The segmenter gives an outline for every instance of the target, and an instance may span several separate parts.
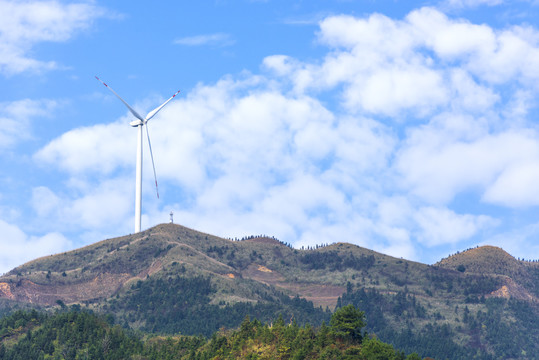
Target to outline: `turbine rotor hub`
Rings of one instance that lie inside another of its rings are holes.
[[[135,127],[139,126],[144,125],[144,122],[140,120],[137,119],[137,120],[130,122],[130,126]]]

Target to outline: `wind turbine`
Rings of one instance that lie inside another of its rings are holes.
[[[141,218],[142,196],[142,168],[143,134],[142,127],[164,107],[169,102],[180,92],[179,90],[162,104],[148,113],[145,118],[140,115],[110,87],[106,83],[96,76],[97,81],[98,80],[110,90],[129,110],[137,119],[131,122],[130,125],[138,128],[137,143],[136,183],[135,200],[135,234],[141,231]],[[146,125],[146,130],[153,169],[157,195],[158,199],[159,197],[156,174],[148,128]]]

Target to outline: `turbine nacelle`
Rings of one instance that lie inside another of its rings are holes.
[[[147,121],[135,120],[129,123],[129,125],[133,127],[142,126],[140,125],[145,125]]]

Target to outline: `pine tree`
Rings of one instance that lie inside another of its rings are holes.
[[[362,337],[361,331],[366,325],[364,312],[357,309],[351,304],[338,309],[332,316],[330,321],[331,331],[335,337],[345,340],[361,341]]]

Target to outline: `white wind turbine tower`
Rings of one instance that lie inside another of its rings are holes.
[[[162,104],[148,113],[145,118],[140,115],[110,87],[104,82],[96,76],[96,79],[105,85],[114,95],[120,99],[129,110],[137,119],[137,120],[131,122],[130,125],[138,128],[137,145],[136,181],[135,212],[135,234],[141,231],[141,218],[142,196],[142,152],[143,134],[142,127],[164,107],[169,102],[181,91],[178,91]],[[157,195],[159,197],[156,174],[148,128],[146,125],[146,130],[153,169]]]

